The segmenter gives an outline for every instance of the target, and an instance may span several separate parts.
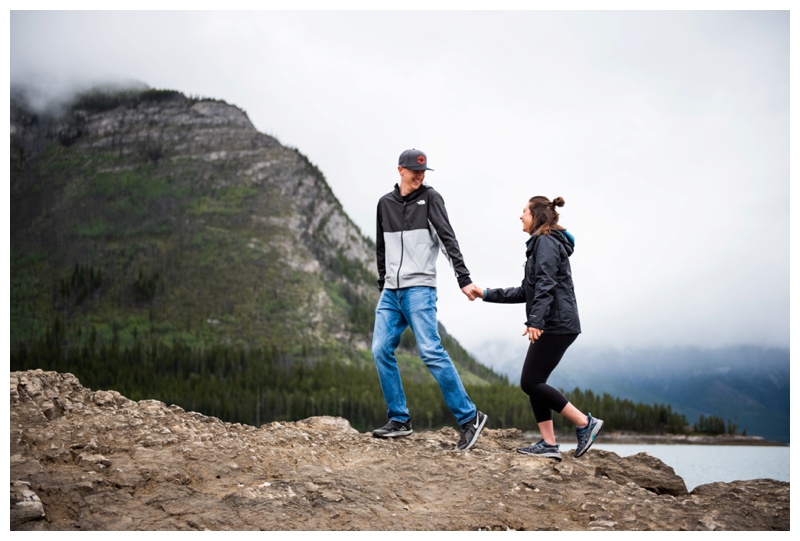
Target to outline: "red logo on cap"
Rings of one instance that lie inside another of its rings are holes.
[[[426,160],[425,157],[426,156],[420,155],[417,157],[417,161],[420,165],[424,165]]]

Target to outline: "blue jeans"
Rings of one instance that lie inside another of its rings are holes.
[[[372,352],[376,365],[381,387],[387,406],[387,415],[391,421],[405,422],[410,419],[395,353],[404,330],[410,326],[414,334],[421,358],[439,385],[445,402],[461,426],[475,417],[477,410],[465,391],[459,375],[450,357],[442,345],[438,331],[437,312],[437,288],[420,286],[394,290],[384,289],[377,305],[372,347]]]

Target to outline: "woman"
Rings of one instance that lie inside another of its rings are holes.
[[[521,286],[502,289],[484,289],[474,286],[474,293],[486,302],[501,303],[526,303],[526,329],[523,334],[530,342],[521,375],[521,388],[529,397],[542,439],[533,445],[518,449],[519,453],[562,460],[556,441],[552,418],[552,411],[558,412],[576,425],[578,444],[573,456],[580,457],[589,449],[603,425],[603,421],[584,414],[569,402],[561,392],[546,383],[568,348],[576,339],[581,330],[569,259],[574,250],[574,238],[558,223],[559,215],[555,207],[564,207],[564,199],[558,196],[553,202],[542,196],[535,196],[525,205],[521,218],[524,232],[528,233],[524,278]]]

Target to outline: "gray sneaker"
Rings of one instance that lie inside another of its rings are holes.
[[[470,421],[462,425],[460,440],[456,448],[458,450],[467,450],[471,448],[477,440],[488,419],[488,416],[478,410],[476,416]]]
[[[405,422],[400,422],[392,420],[382,427],[373,431],[372,434],[375,437],[386,438],[407,436],[413,433],[411,419]]]
[[[518,453],[529,455],[556,459],[558,462],[562,460],[560,449],[558,444],[554,445],[547,444],[544,440],[540,440],[540,441],[530,446],[516,449]]]
[[[596,419],[591,416],[591,412],[587,414],[589,423],[584,427],[576,428],[576,432],[578,443],[574,455],[576,458],[582,456],[591,446],[597,435],[603,427],[604,421],[600,419]]]

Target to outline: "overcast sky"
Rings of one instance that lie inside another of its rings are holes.
[[[298,149],[320,168],[347,213],[366,235],[374,239],[376,202],[398,182],[396,167],[400,151],[413,147],[425,150],[432,168],[425,181],[442,193],[473,280],[482,287],[507,287],[521,283],[525,236],[518,216],[530,196],[565,197],[560,220],[577,239],[572,265],[583,328],[582,346],[638,347],[668,345],[718,346],[744,344],[789,347],[789,2],[750,2],[736,7],[774,7],[785,11],[214,11],[10,11],[10,82],[36,82],[48,95],[85,82],[134,79],[156,88],[219,99],[243,108],[258,130]],[[443,256],[439,263],[439,318],[467,349],[480,352],[487,341],[523,343],[524,305],[490,305],[465,300]]]

